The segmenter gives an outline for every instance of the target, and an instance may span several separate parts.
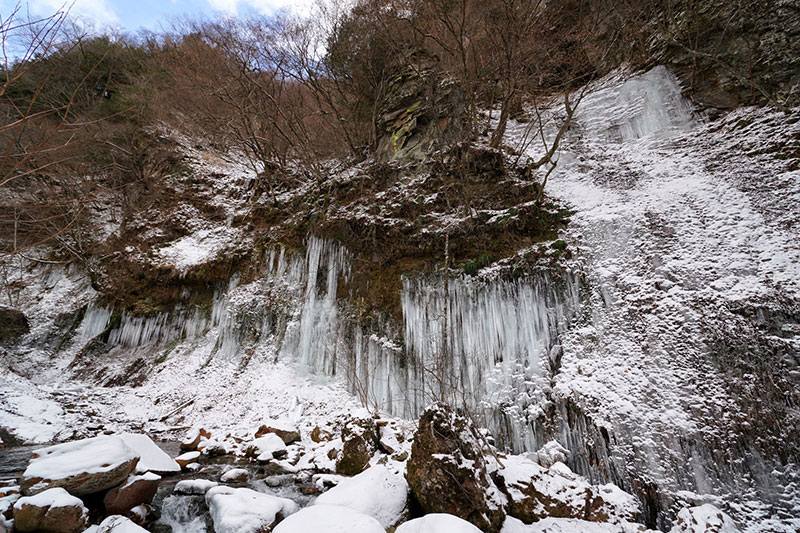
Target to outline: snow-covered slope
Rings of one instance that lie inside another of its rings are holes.
[[[693,115],[673,76],[663,66],[628,81],[607,79],[583,101],[548,187],[550,193],[572,205],[576,211],[565,239],[578,247],[590,293],[588,314],[561,338],[564,351],[554,390],[554,400],[574,399],[595,424],[605,429],[606,445],[618,470],[609,477],[628,477],[632,471],[647,475],[641,479],[680,498],[701,501],[724,497],[742,519],[785,518],[800,515],[796,404],[798,387],[800,260],[796,219],[800,209],[800,172],[797,168],[800,131],[797,112],[791,115],[760,109],[742,109],[711,125]],[[597,477],[609,476],[606,466],[587,462],[582,470]],[[562,424],[562,440],[572,440],[581,429]],[[509,130],[512,145],[524,134],[524,124]],[[663,499],[652,506],[669,504]]]

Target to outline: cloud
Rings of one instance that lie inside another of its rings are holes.
[[[27,4],[31,14],[45,16],[53,14],[60,10],[69,9],[70,16],[103,29],[118,26],[120,22],[119,18],[107,0],[74,0],[74,2],[67,0],[30,0]]]
[[[256,11],[266,14],[270,14],[284,8],[287,8],[297,13],[304,14],[308,14],[314,2],[314,0],[244,0],[207,0],[210,7],[215,10],[233,15],[238,14],[240,7],[248,7]]]

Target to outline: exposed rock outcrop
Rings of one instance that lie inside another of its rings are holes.
[[[392,71],[396,73],[386,83],[376,125],[378,140],[377,157],[385,160],[401,158],[424,159],[434,150],[464,140],[469,130],[466,101],[464,91],[454,79],[446,75],[433,57],[419,51],[410,58],[406,58]]]
[[[28,320],[22,312],[18,310],[5,307],[0,307],[0,342],[22,336],[30,331]]]
[[[425,513],[447,513],[465,519],[484,531],[499,531],[505,516],[504,510],[505,498],[490,476],[491,461],[484,456],[485,450],[477,429],[469,419],[444,404],[438,403],[426,408],[419,421],[419,428],[414,438],[411,455],[407,467],[407,477],[412,493]]]

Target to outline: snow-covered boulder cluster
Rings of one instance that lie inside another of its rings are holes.
[[[145,531],[123,515],[144,519],[141,514],[131,510],[151,501],[157,492],[161,478],[156,472],[167,474],[179,472],[180,466],[163,451],[146,435],[127,433],[119,435],[100,436],[56,445],[35,451],[19,482],[19,491],[6,488],[0,496],[0,531],[9,530],[24,532],[76,533],[87,529],[90,514],[109,517],[99,526],[93,526],[89,531],[118,532]]]
[[[644,533],[649,530],[636,522],[641,516],[638,500],[612,484],[595,485],[571,471],[564,462],[568,452],[554,440],[534,455],[506,455],[497,451],[467,415],[437,402],[424,411],[415,432],[396,421],[359,415],[339,420],[339,437],[335,426],[302,430],[287,422],[266,424],[250,434],[220,434],[192,429],[181,444],[180,461],[173,460],[145,435],[130,433],[84,439],[43,449],[34,454],[18,485],[0,487],[0,531],[45,531],[55,533],[142,533],[153,515],[145,504],[152,501],[164,477],[196,466],[197,478],[177,480],[170,495],[202,515],[191,518],[186,532],[204,521],[216,533],[305,533],[315,531],[351,533],[443,533]],[[712,505],[683,509],[671,533],[739,533],[732,519]],[[305,498],[291,499],[281,483],[302,484]],[[341,474],[343,462],[358,472],[351,476]],[[411,518],[420,509],[425,515]]]

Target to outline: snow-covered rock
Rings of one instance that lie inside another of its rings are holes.
[[[286,419],[271,419],[259,427],[254,436],[257,439],[268,434],[275,434],[281,438],[286,445],[291,444],[300,440],[301,436],[299,431],[295,425]]]
[[[175,462],[183,469],[189,465],[196,462],[201,456],[201,452],[197,451],[191,451],[182,454],[175,458]]]
[[[387,426],[379,427],[379,446],[384,453],[392,454],[398,452],[400,449],[400,444],[394,431]]]
[[[528,525],[517,519],[509,516],[504,523],[500,533],[644,533],[650,531],[640,524],[625,522],[615,524],[584,521],[579,519],[563,518],[546,518]]]
[[[203,479],[195,479],[193,480],[180,480],[175,486],[173,490],[175,493],[182,494],[206,494],[210,489],[219,485],[219,482]]]
[[[59,487],[54,487],[40,492],[35,495],[21,498],[14,503],[14,527],[16,531],[25,532],[43,531],[53,533],[75,533],[85,530],[88,515],[88,511],[81,500]]]
[[[225,472],[224,472],[220,478],[220,481],[224,483],[238,483],[245,482],[249,479],[249,474],[248,470],[241,468],[234,468]]]
[[[548,469],[523,456],[508,456],[503,467],[498,473],[503,479],[509,499],[508,514],[527,523],[534,522],[548,517],[584,519],[597,522],[620,522],[633,519],[638,513],[638,500],[612,484],[595,486],[572,472],[562,462],[556,462]]]
[[[481,530],[469,522],[450,514],[440,513],[432,513],[416,519],[411,520],[402,524],[396,529],[395,533],[480,533]]]
[[[202,452],[203,455],[212,456],[218,456],[230,454],[231,449],[228,443],[212,439],[207,440],[201,440],[198,446],[198,450]]]
[[[91,526],[90,528],[86,529],[84,533],[146,533],[147,530],[139,526],[126,517],[114,515],[106,518],[98,525]]]
[[[24,494],[34,494],[52,487],[62,487],[74,495],[90,494],[110,488],[124,481],[136,466],[139,460],[139,454],[133,450],[118,436],[101,436],[57,445],[39,450],[32,455],[31,461],[24,473],[20,483]]]
[[[499,489],[490,475],[490,469],[497,468],[494,460],[487,452],[478,430],[470,419],[446,404],[436,403],[428,407],[421,416],[418,429],[414,437],[411,456],[407,464],[407,477],[411,490],[425,513],[441,513],[452,514],[467,520],[483,530],[498,531],[505,517],[506,497]]]
[[[256,458],[256,460],[264,462],[286,454],[287,449],[284,440],[276,434],[272,433],[268,433],[263,436],[255,439],[248,444],[246,448],[246,455]]]
[[[375,451],[378,440],[377,425],[372,417],[353,417],[346,421],[342,429],[342,447],[336,461],[336,472],[345,475],[355,475],[365,470],[369,465],[370,460]]]
[[[395,525],[402,520],[407,512],[407,507],[409,488],[404,476],[393,472],[383,465],[376,465],[353,477],[344,479],[336,486],[318,497],[315,501],[314,505],[336,505],[350,508],[373,517],[379,521],[385,529]]]
[[[180,472],[181,466],[166,453],[157,446],[146,434],[123,433],[118,435],[125,443],[129,447],[139,454],[140,458],[135,470],[137,473],[152,472],[158,474],[168,474]]]
[[[104,507],[109,515],[121,515],[126,513],[138,505],[149,503],[155,496],[162,478],[156,474],[148,472],[142,475],[135,475],[128,478],[125,483],[113,488],[107,492],[103,500]]]
[[[189,431],[180,444],[180,451],[196,451],[202,439],[211,439],[211,434],[203,428],[194,428]]]
[[[246,488],[233,488],[225,486],[219,486],[211,489],[206,493],[205,499],[212,517],[215,533],[259,533],[270,530],[279,521],[298,510],[297,504],[291,500],[257,492]]]
[[[539,449],[536,454],[539,464],[546,468],[550,467],[557,462],[565,463],[569,455],[568,450],[562,446],[557,440],[551,440]]]
[[[736,525],[728,515],[712,504],[704,504],[704,505],[683,509],[679,512],[677,521],[669,533],[741,533]]]
[[[385,530],[376,519],[347,507],[328,505],[315,505],[305,508],[285,519],[274,528],[273,533],[304,533],[315,532],[336,533],[385,533]]]

